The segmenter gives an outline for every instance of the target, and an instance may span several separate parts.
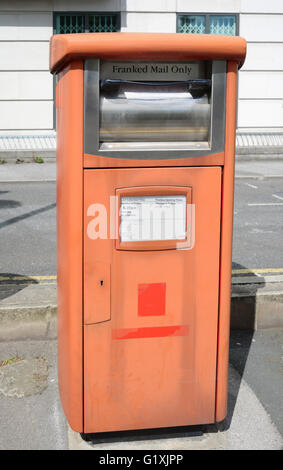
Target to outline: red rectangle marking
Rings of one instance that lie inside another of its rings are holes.
[[[138,284],[138,316],[156,316],[165,315],[166,289],[166,283],[149,283],[145,284]]]
[[[112,339],[118,340],[123,339],[151,338],[156,337],[180,336],[184,336],[188,335],[189,329],[187,325],[180,325],[178,326],[168,326],[150,327],[132,328],[128,328],[118,329],[112,330]]]

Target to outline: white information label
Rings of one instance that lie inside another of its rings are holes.
[[[121,197],[120,218],[121,216],[120,233],[121,242],[150,241],[175,240],[186,240],[186,195],[169,195],[155,196],[148,196]]]

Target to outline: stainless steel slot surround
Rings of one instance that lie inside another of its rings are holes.
[[[209,97],[211,85],[211,80],[194,80],[182,82],[162,82],[114,80],[107,79],[101,82],[100,91],[100,143],[112,142],[176,142],[209,141],[210,115],[211,107]]]
[[[134,138],[132,141],[124,136],[125,141],[113,141],[114,134],[105,142],[100,141],[103,137],[103,130],[100,136],[100,62],[97,58],[96,60],[86,60],[84,68],[84,153],[92,155],[139,160],[170,159],[198,157],[224,151],[225,129],[225,108],[226,86],[226,61],[212,61],[212,72],[211,109],[210,128],[208,133],[210,137],[201,133],[194,135],[195,141],[189,141],[187,136],[184,134],[185,130],[180,132],[181,139],[177,140],[170,140],[166,131],[166,123],[164,120],[164,133],[162,129],[158,136],[158,140],[136,142],[137,137],[134,133]],[[163,124],[162,119],[159,121],[161,128]]]

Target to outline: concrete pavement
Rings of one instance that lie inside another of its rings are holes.
[[[283,158],[276,160],[269,160],[267,158],[262,160],[252,160],[250,161],[246,160],[236,159],[235,166],[235,178],[262,178],[283,177]]]
[[[116,435],[90,436],[86,442],[80,435],[69,428],[68,433],[69,448],[73,450],[157,450],[262,450],[278,450],[283,448],[283,438],[253,391],[230,364],[229,373],[229,396],[228,415],[225,423],[191,428],[157,430],[153,431],[125,433],[120,436]]]
[[[34,182],[38,181],[43,182],[56,180],[56,162],[49,162],[47,163],[18,163],[20,164],[12,163],[0,164],[0,182]]]
[[[26,341],[0,342],[0,362],[10,359],[9,365],[0,366],[0,450],[19,450],[68,449],[67,424],[62,410],[58,392],[56,363],[57,357],[56,341]],[[36,360],[46,362],[48,374],[31,363]],[[38,391],[35,387],[35,382],[42,381],[42,386]],[[18,363],[14,358],[19,358]]]
[[[22,163],[18,164],[12,163],[0,164],[0,182],[13,182],[34,181],[32,182],[41,181],[56,181],[56,162],[47,162],[42,164],[36,163]],[[279,177],[283,177],[283,157],[276,159],[268,159],[268,155],[263,159],[248,160],[246,159],[236,158],[235,173],[236,178],[244,178]]]
[[[94,450],[98,452],[102,450],[181,450],[279,450],[283,448],[283,438],[276,417],[282,422],[282,409],[280,410],[280,393],[276,396],[272,395],[271,386],[282,391],[282,372],[274,367],[271,384],[270,368],[262,367],[256,360],[256,356],[264,357],[270,365],[277,361],[277,349],[273,346],[282,342],[283,330],[263,330],[249,339],[248,351],[243,332],[232,333],[230,352],[228,411],[227,419],[218,425],[147,430],[89,435],[80,435],[69,428],[61,406],[58,392],[56,359],[57,353],[57,344],[55,340],[33,340],[0,342],[0,450],[40,450],[47,449]],[[261,380],[265,383],[266,395],[260,394],[259,385],[249,378],[250,371],[261,375]],[[270,399],[273,399],[274,409],[268,408]]]

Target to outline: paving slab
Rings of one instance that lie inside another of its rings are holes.
[[[92,435],[82,435],[71,430],[64,415],[59,398],[57,372],[57,340],[33,340],[0,342],[0,407],[1,411],[0,428],[0,450],[96,450],[99,456],[99,451],[138,450],[258,450],[281,450],[283,446],[283,438],[274,422],[274,416],[279,414],[277,408],[279,395],[275,398],[268,388],[270,376],[268,369],[261,369],[262,355],[272,358],[272,354],[278,355],[278,350],[274,347],[274,337],[279,330],[273,330],[272,335],[262,332],[256,344],[251,340],[248,345],[249,352],[257,345],[254,353],[247,354],[247,345],[243,337],[243,332],[238,332],[231,344],[233,356],[229,369],[228,414],[226,420],[218,425],[214,425],[125,432],[121,433],[107,433]],[[252,388],[246,381],[249,377],[242,376],[246,362],[251,361],[248,367],[261,375],[261,380],[265,381],[266,395],[259,398],[258,387],[262,388],[262,383]],[[278,386],[282,385],[282,369],[274,368],[272,380]],[[244,363],[239,368],[240,374],[235,368],[236,358],[245,357]],[[274,409],[268,408],[270,397],[273,402]],[[268,343],[269,353],[265,354]],[[255,360],[259,355],[261,362]]]
[[[256,178],[271,177],[283,177],[283,158],[276,160],[267,160],[269,159],[262,160],[258,160],[246,161],[236,160],[235,167],[235,178],[248,178],[252,177]]]
[[[8,284],[0,283],[0,341],[9,341],[18,339],[49,339],[57,337],[57,293],[56,282],[43,284],[35,282],[30,279],[26,281],[20,281]]]
[[[41,182],[50,181],[56,181],[56,162],[49,162],[47,163],[9,163],[0,165],[0,182],[32,182],[43,181]]]
[[[43,181],[56,181],[56,162],[46,162],[44,163],[22,163],[18,164],[14,163],[9,163],[0,165],[0,182],[4,182]],[[276,159],[269,159],[267,154],[264,159],[250,160],[246,158],[244,159],[236,159],[235,166],[235,174],[236,178],[244,178],[253,177],[257,178],[264,177],[283,177],[283,157]]]
[[[0,342],[0,361],[11,361],[0,368],[0,450],[68,450],[67,423],[59,400],[57,373],[57,342],[52,340],[44,341],[23,341]],[[16,357],[19,361],[15,362]]]
[[[283,438],[272,422],[270,417],[252,390],[231,365],[229,371],[229,398],[227,419],[220,425],[213,425],[190,429],[190,427],[172,430],[168,429],[164,432],[156,431],[124,433],[120,438],[118,433],[109,435],[89,437],[87,442],[80,434],[68,429],[69,448],[73,450],[171,450],[282,450]]]

